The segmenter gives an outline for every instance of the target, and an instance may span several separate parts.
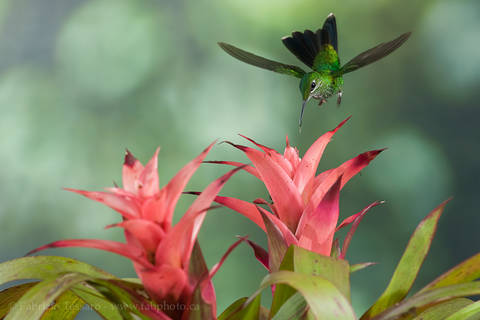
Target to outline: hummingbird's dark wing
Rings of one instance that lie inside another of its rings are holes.
[[[397,38],[389,42],[380,44],[375,47],[368,50],[358,55],[343,66],[342,67],[339,72],[342,74],[350,72],[374,62],[388,55],[394,51],[398,48],[408,39],[412,32],[408,32],[401,35]]]
[[[279,73],[290,75],[298,78],[302,78],[305,73],[305,71],[299,67],[293,65],[289,65],[278,62],[261,57],[238,48],[232,45],[223,42],[219,42],[218,45],[226,52],[230,55],[237,59],[249,64]]]
[[[289,51],[295,55],[300,60],[312,69],[316,69],[316,66],[325,62],[316,59],[318,55],[326,49],[326,45],[331,45],[338,54],[338,46],[336,20],[334,15],[330,14],[325,21],[322,28],[317,30],[315,33],[308,29],[303,32],[293,32],[291,36],[282,37],[282,41]]]

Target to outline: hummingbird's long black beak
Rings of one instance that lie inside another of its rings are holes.
[[[306,104],[308,100],[307,98],[306,100],[304,100],[302,104],[300,116],[299,121],[299,131],[301,128],[303,119],[304,109]]]

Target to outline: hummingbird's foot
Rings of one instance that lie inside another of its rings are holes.
[[[323,105],[322,104],[326,103],[327,102],[324,98],[320,98],[319,101],[318,105],[319,107]]]
[[[342,91],[339,91],[337,95],[337,107],[339,107],[341,103],[342,95]]]

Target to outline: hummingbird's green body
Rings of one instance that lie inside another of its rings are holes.
[[[307,101],[310,97],[319,100],[321,103],[336,93],[341,91],[343,83],[343,78],[341,72],[340,62],[336,50],[330,45],[326,45],[323,50],[319,52],[314,61],[313,66],[313,71],[306,73],[302,78],[300,82],[300,89],[304,101]]]
[[[358,55],[347,63],[341,66],[338,54],[338,46],[336,20],[333,14],[330,14],[324,23],[323,27],[315,32],[308,30],[301,32],[293,32],[291,36],[283,37],[281,42],[300,60],[313,70],[306,73],[302,68],[292,65],[288,65],[261,57],[220,41],[221,48],[234,57],[251,65],[300,78],[300,89],[303,101],[299,123],[301,127],[305,104],[312,98],[318,100],[320,105],[333,95],[337,94],[337,104],[341,103],[343,80],[343,75],[383,58],[401,46],[410,36],[410,31],[389,42],[381,44]]]

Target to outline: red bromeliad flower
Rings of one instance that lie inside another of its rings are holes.
[[[253,221],[268,234],[270,251],[268,255],[260,246],[248,241],[254,250],[257,257],[267,268],[274,271],[278,267],[279,259],[272,256],[279,253],[272,253],[272,243],[278,248],[278,239],[282,240],[284,248],[294,244],[320,254],[330,256],[332,249],[335,231],[355,221],[350,233],[346,237],[342,250],[339,255],[343,259],[356,226],[365,213],[372,207],[377,205],[381,202],[373,203],[360,212],[346,219],[337,227],[339,212],[339,192],[349,180],[370,163],[384,149],[365,152],[349,160],[336,168],[328,170],[316,175],[317,168],[325,148],[335,133],[349,118],[347,118],[334,129],[326,133],[316,140],[301,159],[298,150],[290,145],[287,137],[286,146],[283,155],[272,149],[260,144],[249,138],[241,136],[257,146],[260,150],[240,145],[229,143],[244,152],[253,164],[242,168],[265,183],[273,203],[262,199],[258,199],[251,203],[234,198],[217,196],[215,201],[228,207],[240,213]],[[219,163],[243,167],[243,163],[227,161],[208,161],[212,163]],[[259,204],[268,205],[270,211],[258,206]]]
[[[129,152],[126,152],[122,175],[123,187],[107,188],[105,192],[93,192],[71,189],[67,190],[81,194],[88,198],[101,202],[119,212],[124,221],[108,227],[123,227],[127,243],[106,240],[84,239],[72,239],[57,241],[34,250],[30,253],[49,248],[60,247],[89,247],[109,251],[131,259],[138,274],[151,298],[158,303],[182,303],[188,306],[195,287],[201,285],[203,298],[212,304],[212,316],[215,317],[215,294],[210,279],[222,263],[217,264],[210,272],[200,278],[194,278],[189,273],[190,260],[197,236],[207,211],[215,197],[229,178],[240,168],[231,171],[211,183],[199,196],[176,225],[172,226],[172,217],[177,202],[185,186],[212,147],[213,143],[179,171],[167,185],[160,189],[157,168],[158,149],[145,167]],[[175,318],[181,318],[177,310],[168,315]],[[161,319],[171,319],[167,315],[158,317]],[[226,253],[239,243],[238,241]]]

